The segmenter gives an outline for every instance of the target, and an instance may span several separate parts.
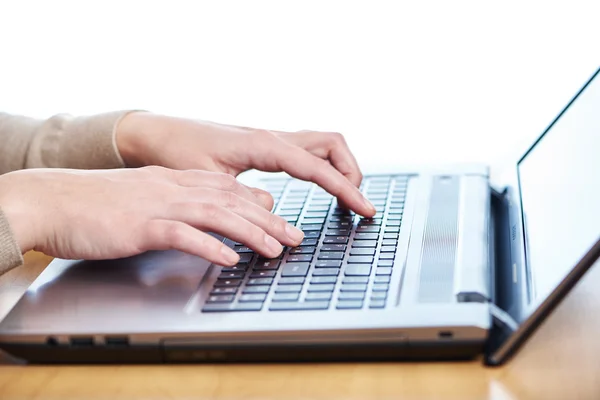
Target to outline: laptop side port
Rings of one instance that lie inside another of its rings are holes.
[[[59,344],[58,339],[52,336],[48,336],[46,340],[46,344],[49,346],[58,346]]]
[[[94,346],[94,341],[93,337],[89,336],[82,336],[78,337],[70,337],[70,342],[71,346],[80,347],[89,347]]]
[[[129,338],[126,336],[108,336],[106,337],[105,338],[105,342],[106,346],[115,346],[124,347],[129,346]]]
[[[452,339],[453,337],[453,332],[451,331],[440,331],[438,334],[439,339],[443,339],[445,340]]]

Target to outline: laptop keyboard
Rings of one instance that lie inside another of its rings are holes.
[[[247,247],[239,243],[234,243],[234,249],[240,256],[239,264],[223,268],[202,308],[202,312],[262,311],[326,310],[332,308],[341,310],[374,309],[384,309],[388,303],[388,293],[403,215],[408,176],[370,176],[362,181],[361,190],[374,205],[378,214],[372,219],[363,218],[339,207],[332,196],[314,184],[291,179],[266,180],[266,188],[275,198],[274,212],[304,231],[305,237],[301,245],[295,248],[286,247],[280,257],[275,259],[263,258]]]

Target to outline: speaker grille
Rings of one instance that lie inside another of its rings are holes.
[[[448,302],[452,300],[456,252],[457,250],[458,234],[459,195],[460,177],[453,177],[442,176],[433,178],[429,209],[422,244],[421,253],[420,278],[418,296],[418,300],[422,302]]]

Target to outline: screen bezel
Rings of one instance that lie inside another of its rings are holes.
[[[508,312],[520,326],[511,334],[506,336],[506,331],[500,328],[492,330],[491,335],[502,336],[502,340],[496,340],[497,344],[487,350],[485,360],[487,365],[500,365],[507,361],[531,335],[596,261],[600,256],[600,236],[596,242],[571,270],[556,288],[533,310],[529,310],[530,298],[525,301],[519,301],[519,308],[513,312]],[[519,170],[520,165],[563,115],[594,80],[600,78],[600,68],[594,73],[544,131],[524,153],[510,172],[505,187],[506,198],[512,194],[513,198],[507,200],[508,214],[517,214],[519,218],[510,221],[510,226],[517,226],[519,231],[520,244],[512,248],[511,261],[519,263],[521,267],[518,272],[520,279],[518,286],[521,297],[528,296],[529,274],[530,270],[527,264],[527,251],[524,238],[528,237],[524,220],[524,210],[522,206],[521,185]],[[495,338],[491,338],[492,343]]]

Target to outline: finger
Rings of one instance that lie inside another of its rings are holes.
[[[302,131],[297,133],[283,134],[279,136],[284,140],[298,145],[317,157],[329,160],[334,167],[351,182],[358,187],[360,186],[363,176],[356,159],[352,153],[343,135],[339,133],[329,132]]]
[[[248,221],[264,230],[268,234],[282,243],[286,245],[295,247],[299,245],[305,237],[302,231],[288,223],[285,219],[266,210],[232,193],[216,191],[210,195],[214,203],[222,206],[235,213]]]
[[[178,185],[186,187],[202,187],[228,191],[232,192],[241,197],[247,200],[264,207],[264,199],[257,196],[246,186],[240,183],[234,176],[227,174],[193,170],[187,170],[183,171],[173,171],[175,181]]]
[[[277,153],[282,155],[276,158],[279,169],[298,179],[314,182],[337,198],[355,212],[366,217],[371,217],[375,215],[376,211],[374,207],[363,195],[358,188],[345,177],[328,162],[313,155],[301,148],[285,142],[281,141],[283,149],[277,149]]]
[[[235,265],[239,260],[239,256],[233,250],[217,239],[189,225],[179,221],[169,220],[153,220],[148,222],[144,230],[143,234],[139,236],[141,241],[139,246],[142,251],[159,250],[178,250],[183,252],[201,257],[213,263],[221,265]]]
[[[274,201],[273,197],[269,192],[262,190],[258,188],[251,187],[247,187],[256,197],[260,199],[262,203],[264,208],[269,211],[272,211],[274,206]]]
[[[274,258],[280,255],[283,250],[282,246],[278,240],[268,234],[261,228],[235,213],[226,208],[211,202],[202,203],[194,202],[187,202],[185,203],[176,203],[169,206],[167,212],[168,218],[185,223],[205,231],[213,232],[238,242],[243,243],[250,248],[264,256],[270,258]]]

